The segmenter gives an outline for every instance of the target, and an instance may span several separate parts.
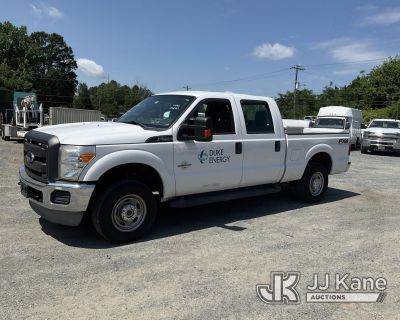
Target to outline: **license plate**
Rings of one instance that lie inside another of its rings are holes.
[[[25,184],[21,182],[20,186],[21,188],[21,193],[24,197],[29,198],[28,186]]]
[[[386,150],[386,147],[384,146],[378,146],[378,150]]]

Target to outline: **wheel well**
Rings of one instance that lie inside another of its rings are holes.
[[[156,170],[150,166],[143,164],[123,164],[125,165],[120,165],[113,168],[104,173],[97,182],[95,192],[104,189],[109,183],[118,179],[130,179],[134,180],[139,181],[146,185],[154,192],[158,192],[161,198],[163,195],[164,190],[162,180],[160,176]]]
[[[309,164],[310,162],[314,162],[322,164],[326,169],[328,173],[329,174],[330,174],[332,167],[332,160],[329,154],[328,154],[324,152],[321,152],[316,154],[309,160]]]

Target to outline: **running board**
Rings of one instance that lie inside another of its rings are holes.
[[[269,194],[277,193],[281,191],[281,185],[261,185],[263,186],[248,187],[226,190],[206,193],[189,195],[178,197],[168,201],[168,206],[175,208],[182,208],[201,205],[217,202],[227,201],[244,198],[259,196]]]

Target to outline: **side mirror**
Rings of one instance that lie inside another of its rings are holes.
[[[187,120],[180,127],[178,134],[178,140],[185,140],[183,141],[192,140],[206,142],[212,141],[213,135],[213,131],[212,118],[208,117],[198,117]]]
[[[349,122],[345,124],[345,129],[348,130],[350,129],[351,124]]]

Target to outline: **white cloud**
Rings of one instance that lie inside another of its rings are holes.
[[[348,75],[357,74],[359,73],[359,69],[352,68],[348,69],[344,69],[331,72],[336,75]]]
[[[340,62],[352,61],[367,60],[374,60],[381,59],[387,56],[384,52],[377,50],[372,49],[369,44],[362,42],[354,42],[352,43],[330,48],[330,53],[334,59]]]
[[[394,24],[400,22],[400,7],[396,8],[388,8],[384,10],[381,12],[365,17],[362,23],[364,25],[369,25],[373,24],[382,25],[389,25]]]
[[[345,43],[352,39],[345,37],[341,37],[343,38],[337,38],[325,41],[319,42],[312,46],[312,49],[320,49],[327,48]]]
[[[267,43],[265,43],[260,45],[253,49],[252,55],[260,59],[265,59],[278,60],[292,57],[294,55],[295,49],[294,47],[290,47],[277,43],[273,44]]]
[[[55,19],[61,19],[65,16],[64,15],[60,10],[53,6],[48,5],[43,3],[41,3],[38,5],[31,4],[31,12],[35,15],[39,17],[49,17]]]
[[[387,53],[380,50],[374,49],[371,43],[367,41],[355,41],[349,38],[338,38],[318,43],[311,48],[316,49],[323,49],[327,50],[330,56],[337,62],[361,61],[370,60],[377,60],[382,59],[388,56]]]
[[[350,38],[338,38],[316,43],[311,49],[319,49],[326,50],[333,60],[338,63],[349,63],[347,66],[339,70],[333,71],[333,74],[340,76],[341,75],[345,75],[358,74],[360,69],[355,66],[357,62],[371,66],[376,64],[377,60],[385,59],[389,54],[381,50],[377,50],[370,41],[355,41]]]
[[[104,71],[103,66],[98,64],[94,61],[89,59],[84,58],[80,58],[78,59],[77,60],[78,70],[87,75],[90,76],[102,78],[105,74]]]

